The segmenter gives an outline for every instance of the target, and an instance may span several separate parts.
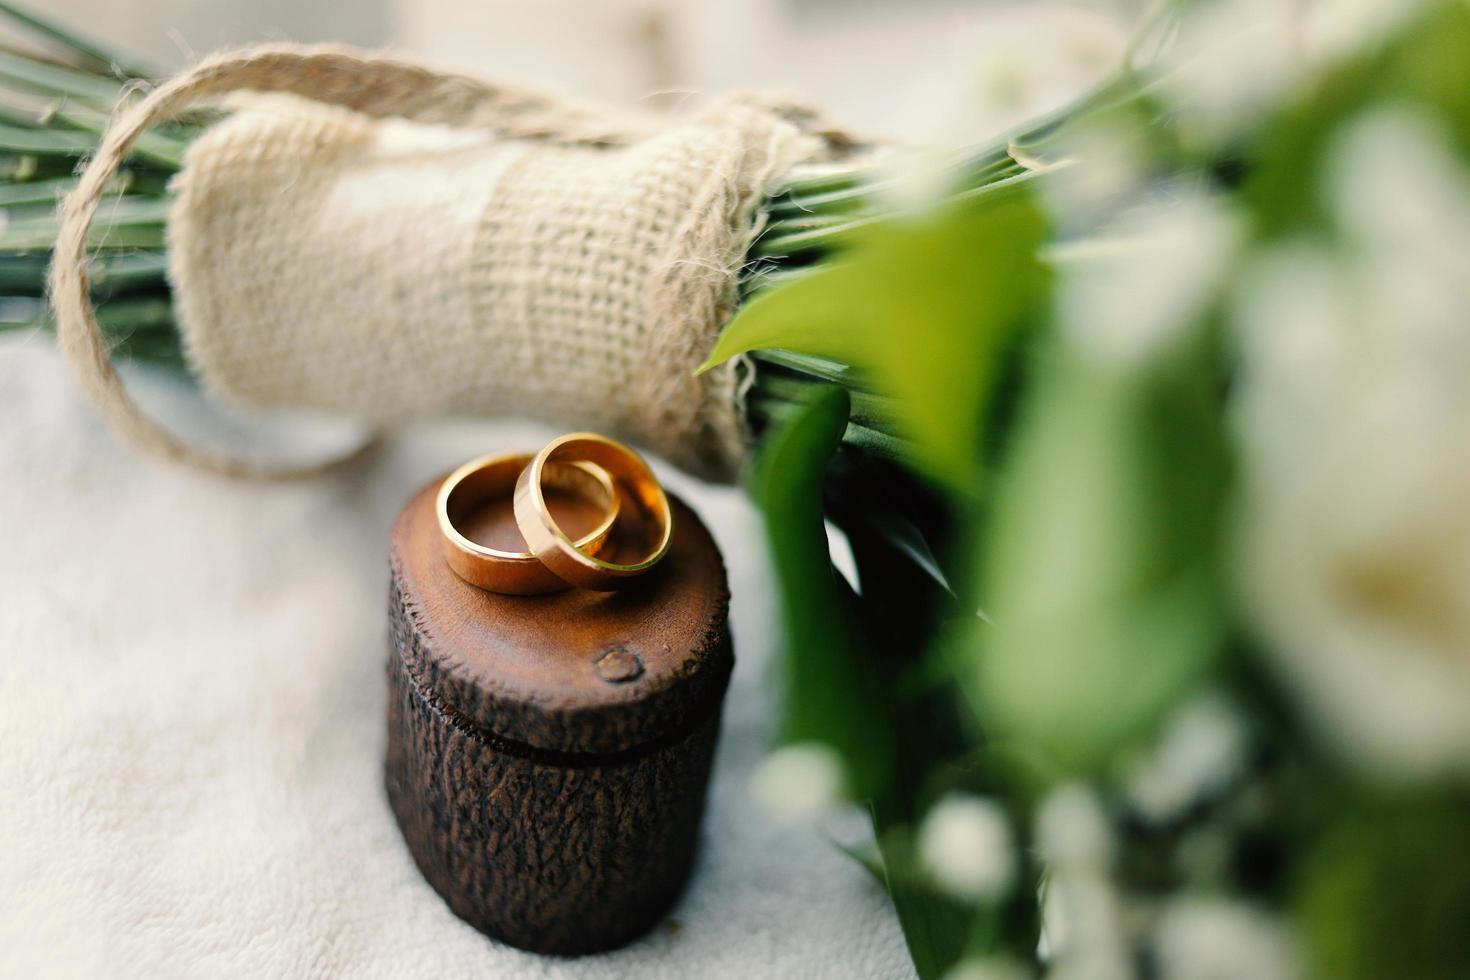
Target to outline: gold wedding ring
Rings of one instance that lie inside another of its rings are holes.
[[[534,460],[531,453],[490,454],[468,462],[446,478],[439,491],[436,506],[444,556],[451,569],[463,580],[484,590],[525,596],[566,590],[569,580],[555,574],[531,552],[502,550],[471,541],[460,529],[466,517],[487,503],[512,496],[519,477]],[[594,556],[601,550],[619,514],[621,496],[609,471],[595,463],[583,460],[551,461],[538,470],[538,482],[569,491],[597,505],[602,515],[597,526],[568,545]]]
[[[533,556],[563,581],[588,590],[613,591],[645,572],[665,556],[672,540],[672,515],[666,494],[645,462],[632,449],[612,439],[590,433],[573,433],[553,440],[536,455],[515,482],[514,509],[517,524]],[[637,559],[629,563],[616,563],[599,558],[597,551],[570,539],[547,507],[544,490],[554,465],[577,461],[594,464],[611,476],[620,499],[619,523],[635,516],[647,546],[640,545]]]

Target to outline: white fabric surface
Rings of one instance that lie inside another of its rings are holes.
[[[665,474],[711,525],[731,570],[736,658],[699,864],[689,889],[665,925],[622,951],[574,960],[537,957],[494,943],[458,920],[419,876],[401,841],[382,792],[387,531],[399,507],[424,480],[463,458],[496,446],[534,445],[550,431],[519,424],[441,423],[416,427],[353,470],[301,484],[253,485],[229,482],[143,459],[116,443],[81,399],[46,337],[0,339],[0,895],[0,977],[485,977],[489,978],[908,977],[913,975],[892,910],[876,883],[813,828],[778,825],[757,808],[746,790],[750,771],[763,752],[772,718],[774,607],[758,519],[740,493]]]

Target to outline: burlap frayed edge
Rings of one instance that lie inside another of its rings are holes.
[[[295,478],[319,473],[359,454],[365,445],[342,457],[302,466],[263,463],[181,440],[144,414],[130,398],[111,364],[91,298],[87,272],[87,238],[106,185],[143,131],[196,105],[240,90],[294,94],[378,118],[397,117],[425,123],[479,127],[510,137],[595,146],[625,145],[649,135],[647,128],[625,125],[618,115],[588,111],[533,93],[462,75],[438,72],[394,57],[329,45],[263,45],[213,56],[161,86],[112,120],[95,155],[61,208],[61,224],[51,270],[51,298],[57,314],[60,343],[85,393],[123,437],[148,452],[217,473],[259,479]],[[724,224],[727,246],[724,283],[708,288],[700,336],[679,338],[706,352],[732,313],[740,266],[758,225],[758,207],[776,179],[798,161],[843,143],[832,131],[814,137],[816,114],[788,103],[773,107],[742,96],[726,108],[763,109],[773,120],[773,129],[756,131],[766,144],[764,159],[736,190],[714,188],[714,201],[733,205],[734,219]],[[749,440],[743,404],[752,365],[738,360],[697,380],[706,394],[696,415],[700,433],[678,432],[655,448],[678,456],[682,440],[709,438],[712,451],[696,454],[691,470],[729,479],[744,459]],[[775,152],[777,139],[788,152]]]

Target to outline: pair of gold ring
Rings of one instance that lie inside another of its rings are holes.
[[[554,440],[537,453],[495,453],[467,462],[444,480],[437,498],[437,514],[446,562],[461,579],[484,590],[525,596],[560,591],[573,586],[596,591],[613,591],[652,568],[666,555],[673,535],[672,515],[667,497],[646,463],[632,449],[612,439],[590,433],[573,433]],[[528,551],[495,549],[472,539],[464,532],[469,519],[481,509],[511,497],[515,522]],[[596,524],[573,540],[563,529],[547,503],[547,490],[556,490],[596,509]]]

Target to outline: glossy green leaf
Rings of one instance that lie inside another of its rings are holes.
[[[1001,353],[1023,319],[1033,314],[1045,294],[1046,274],[1034,255],[1045,226],[1037,207],[1022,194],[964,202],[921,221],[887,223],[859,238],[851,251],[810,276],[754,297],[725,329],[705,368],[740,353],[763,348],[779,348],[855,366],[891,401],[903,434],[915,444],[913,462],[956,489],[972,491],[978,479],[982,418]]]
[[[800,373],[842,385],[851,391],[858,383],[852,367],[839,362],[799,353],[773,349],[752,351],[752,357],[758,361],[765,362]]]
[[[883,881],[893,902],[916,971],[922,980],[941,980],[965,952],[970,942],[975,920],[974,910],[938,892],[920,866],[912,828],[898,821],[891,806],[874,805],[872,820],[882,860]]]
[[[872,798],[875,829],[884,861],[878,869],[866,854],[865,866],[883,875],[920,977],[937,980],[962,952],[973,919],[969,911],[937,894],[918,872],[904,821],[909,809],[894,786],[917,776],[930,761],[925,754],[899,757],[893,713],[899,708],[871,632],[858,626],[859,607],[870,603],[853,595],[832,568],[824,525],[822,494],[827,464],[849,426],[849,397],[842,387],[822,385],[807,402],[789,407],[783,420],[766,437],[753,474],[752,493],[763,512],[780,589],[787,646],[783,740],[795,742],[821,741],[837,750],[846,764],[849,787],[855,798]]]
[[[837,751],[845,763],[849,791],[857,798],[869,796],[884,784],[891,757],[890,734],[884,721],[888,707],[875,665],[863,654],[853,615],[851,596],[832,567],[824,525],[822,491],[825,469],[847,426],[849,400],[843,388],[826,386],[768,435],[754,466],[751,492],[764,517],[781,598],[785,645],[783,742],[822,742]]]

